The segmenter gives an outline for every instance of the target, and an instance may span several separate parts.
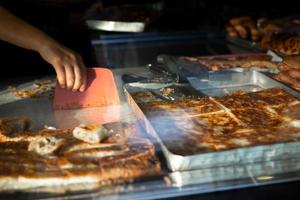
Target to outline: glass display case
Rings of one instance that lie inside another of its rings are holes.
[[[207,194],[223,193],[242,190],[246,193],[254,188],[270,187],[271,192],[276,183],[283,186],[287,183],[295,187],[299,186],[300,175],[299,116],[298,111],[300,92],[286,84],[275,80],[276,75],[280,70],[280,63],[285,55],[274,52],[267,54],[266,50],[250,41],[228,37],[223,27],[231,8],[239,13],[243,12],[232,5],[226,6],[214,5],[206,0],[201,3],[196,1],[184,6],[182,2],[158,1],[153,4],[145,4],[156,12],[151,23],[136,6],[129,16],[129,24],[118,15],[118,6],[112,7],[83,19],[85,41],[88,34],[91,38],[92,49],[96,60],[92,63],[93,67],[108,67],[113,73],[120,100],[119,109],[103,108],[92,108],[73,111],[69,110],[60,115],[53,108],[53,98],[56,82],[55,76],[41,76],[4,78],[0,80],[0,126],[2,119],[24,117],[31,119],[31,130],[55,129],[60,127],[71,129],[69,122],[74,126],[78,126],[80,122],[87,122],[96,116],[105,122],[109,121],[106,116],[120,116],[118,122],[130,124],[134,128],[134,132],[147,142],[133,150],[126,146],[120,150],[115,147],[116,155],[106,152],[100,156],[102,160],[93,160],[99,168],[99,174],[105,176],[101,166],[111,162],[113,155],[121,160],[111,173],[123,173],[122,168],[127,166],[119,151],[126,150],[126,155],[135,156],[133,152],[151,146],[147,152],[151,155],[145,166],[156,166],[156,172],[147,174],[147,169],[135,168],[134,165],[145,164],[144,159],[130,163],[141,175],[121,181],[122,176],[128,176],[127,172],[112,180],[102,183],[59,184],[51,186],[27,187],[5,190],[6,186],[14,188],[5,177],[7,169],[17,169],[21,172],[44,173],[44,166],[52,165],[56,170],[55,165],[34,163],[34,168],[38,171],[30,171],[30,165],[14,160],[14,168],[5,164],[5,157],[1,157],[0,182],[0,198],[7,199],[164,199],[172,198],[183,199],[189,196],[202,197]],[[206,134],[218,144],[211,147],[211,143],[200,141]],[[178,5],[182,5],[185,9],[189,8],[191,12],[182,17]],[[0,139],[5,136],[8,141],[20,133],[4,135],[0,130]],[[243,61],[252,62],[251,66],[231,67],[235,64],[241,65]],[[262,63],[275,64],[273,69],[257,66]],[[26,179],[18,174],[11,177],[17,182]],[[207,114],[221,117],[216,119],[202,117]],[[257,144],[239,138],[245,135]],[[284,188],[285,192],[299,195],[299,191],[291,191]],[[260,131],[270,142],[265,140],[256,133]],[[111,85],[100,86],[108,90],[114,89]],[[119,126],[119,132],[125,133],[125,126]],[[182,135],[191,135],[187,143]],[[135,98],[140,92],[145,99]],[[70,173],[65,169],[60,169],[64,175]],[[6,59],[5,65],[10,64],[11,57]],[[3,155],[8,152],[3,144]],[[127,5],[122,7],[126,16]],[[82,167],[88,172],[89,164]],[[84,49],[80,42],[87,43],[78,40],[78,45]],[[270,60],[275,54],[277,61]],[[201,25],[197,25],[197,20],[201,20]],[[13,65],[11,72],[16,74]],[[241,106],[237,110],[233,105]],[[246,195],[242,193],[238,200]],[[136,22],[135,18],[144,20]],[[28,147],[20,145],[27,151]],[[234,128],[236,135],[231,134]],[[246,117],[242,114],[250,112]],[[162,13],[167,8],[167,14]],[[130,26],[135,30],[129,31]],[[257,56],[253,61],[252,55]],[[96,2],[102,6],[101,1]],[[169,105],[172,109],[168,112]],[[275,190],[281,190],[279,186]]]

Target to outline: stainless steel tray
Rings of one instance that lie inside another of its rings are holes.
[[[270,49],[262,48],[259,43],[260,42],[255,42],[244,39],[227,36],[226,39],[228,42],[232,44],[243,48],[246,49],[253,51],[259,52],[263,52],[267,53]],[[282,57],[286,55],[280,52],[276,52],[277,55]]]
[[[208,81],[199,81],[198,79],[194,78],[189,79],[192,85],[195,89],[200,91],[208,96],[222,96],[237,91],[242,91],[253,92],[265,89],[277,87],[282,89],[299,98],[300,98],[300,93],[289,87],[283,84],[272,78],[271,79],[272,74],[259,72],[255,70],[250,71],[238,72],[230,71],[226,71],[214,73],[210,73]]]
[[[241,47],[247,49],[256,51],[261,52],[267,52],[267,49],[263,48],[260,47],[259,43],[244,39],[231,37],[227,35],[226,40],[229,42],[233,44]]]
[[[157,62],[163,64],[166,69],[171,72],[175,74],[177,74],[180,68],[181,70],[186,69],[197,73],[198,77],[200,73],[202,77],[207,76],[211,73],[214,73],[214,71],[209,71],[208,67],[197,61],[193,61],[185,59],[181,56],[159,55],[157,58]],[[251,71],[253,70],[263,72],[278,73],[278,69],[276,68],[263,68],[252,66],[254,67],[246,68],[238,67],[225,69],[220,71],[231,71],[240,72]],[[214,56],[217,58],[224,58],[228,57],[252,55],[253,55],[257,53],[246,53],[244,54],[240,54],[224,55]],[[257,55],[262,54],[258,52]]]
[[[91,16],[90,16],[85,20],[86,24],[90,29],[95,30],[117,32],[143,32],[148,24],[152,22],[160,16],[164,6],[164,2],[156,2],[158,3],[139,5],[127,5],[117,6],[111,7],[104,9],[102,13],[95,13]]]
[[[131,105],[138,118],[140,119],[141,123],[148,133],[154,136],[159,143],[166,159],[167,165],[171,171],[178,171],[214,167],[222,166],[245,163],[250,163],[298,157],[300,154],[300,142],[278,143],[269,145],[265,145],[242,148],[217,152],[201,153],[192,155],[184,156],[172,153],[161,138],[159,134],[159,130],[155,130],[147,118],[131,96],[132,93],[147,90],[147,86],[142,87],[133,87],[129,85],[125,85],[125,92],[127,96],[129,104]],[[238,90],[253,91],[277,87],[277,88],[281,88],[299,98],[300,98],[300,94],[292,89],[274,80],[262,73],[255,71],[249,71],[240,73],[236,72],[222,72],[214,73],[207,82],[194,82],[194,87],[209,96],[221,96]]]
[[[188,185],[202,184],[206,188],[210,183],[214,183],[216,185],[220,184],[225,181],[236,182],[236,187],[242,187],[240,186],[246,187],[251,185],[251,183],[255,183],[255,185],[262,185],[281,182],[291,180],[299,180],[300,177],[296,177],[298,175],[290,176],[290,174],[299,174],[300,167],[300,163],[299,159],[291,159],[287,160],[278,160],[263,162],[243,164],[237,165],[225,166],[210,168],[200,169],[196,170],[184,171],[173,172],[169,175],[172,182],[174,186],[180,187]],[[284,177],[289,177],[288,180],[282,178]]]
[[[146,24],[142,22],[119,22],[115,21],[99,20],[87,20],[86,23],[89,28],[93,30],[111,31],[118,32],[143,32],[146,26]]]

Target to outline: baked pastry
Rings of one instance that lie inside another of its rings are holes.
[[[261,47],[264,48],[269,49],[282,53],[286,55],[295,55],[300,54],[300,35],[295,33],[280,33],[276,34],[267,35],[261,39]]]
[[[282,62],[278,65],[278,67],[280,71],[278,74],[273,75],[273,79],[274,78],[288,85],[297,90],[300,90],[300,56],[294,55],[292,56],[286,56],[284,57]]]
[[[98,143],[107,138],[109,135],[110,134],[108,130],[106,129],[101,125],[81,125],[79,126],[74,128],[72,133],[75,138],[79,139],[88,143]]]
[[[150,175],[155,175],[160,173],[160,166],[158,161],[155,156],[155,150],[153,145],[149,140],[145,139],[138,135],[133,125],[121,123],[115,123],[104,125],[106,129],[111,130],[111,134],[105,139],[96,143],[88,143],[73,137],[72,129],[60,130],[43,130],[36,132],[22,132],[22,134],[11,134],[6,131],[7,124],[0,123],[0,132],[3,136],[0,141],[0,191],[17,190],[22,190],[40,187],[65,186],[76,184],[90,184],[103,185],[124,182]],[[2,122],[8,121],[3,119]]]
[[[177,102],[163,102],[141,103],[141,109],[142,109],[168,149],[173,153],[181,155],[189,155],[245,147],[254,146],[264,144],[272,144],[281,142],[300,141],[300,126],[299,120],[300,115],[288,115],[287,110],[294,109],[294,113],[300,112],[300,102],[297,98],[281,89],[277,88],[272,88],[254,92],[238,92],[221,97],[207,97],[195,99],[187,99]]]
[[[196,62],[200,64],[199,67],[204,67],[208,69],[210,71],[218,71],[226,69],[239,68],[250,68],[254,67],[259,68],[275,68],[277,67],[277,63],[271,61],[271,56],[264,54],[241,54],[239,55],[228,55],[226,56],[222,55],[218,56],[200,57],[181,57],[181,58],[192,62]]]

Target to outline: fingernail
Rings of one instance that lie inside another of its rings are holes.
[[[80,92],[84,92],[85,91],[85,87],[81,87],[80,90]]]
[[[77,90],[76,89],[72,89],[72,92],[76,92]]]

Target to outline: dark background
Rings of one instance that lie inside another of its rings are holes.
[[[146,1],[138,0],[132,1],[104,0],[102,1],[96,0],[23,0],[1,0],[0,5],[5,7],[18,16],[36,26],[47,33],[66,46],[73,49],[82,55],[87,66],[96,66],[95,56],[91,42],[92,31],[88,30],[84,23],[85,17],[96,7],[101,5],[105,8],[112,6],[118,6],[124,4],[141,4],[157,2],[157,1]],[[165,8],[162,14],[151,26],[147,31],[166,32],[187,31],[191,30],[220,31],[224,30],[224,26],[230,18],[238,16],[248,15],[254,18],[262,16],[268,16],[271,18],[275,18],[299,14],[296,5],[291,1],[273,1],[272,3],[268,1],[230,1],[200,0],[164,0]],[[44,62],[37,53],[22,49],[0,41],[0,45],[1,59],[0,63],[2,71],[1,77],[14,77],[32,75],[54,74],[54,71],[51,66]]]

